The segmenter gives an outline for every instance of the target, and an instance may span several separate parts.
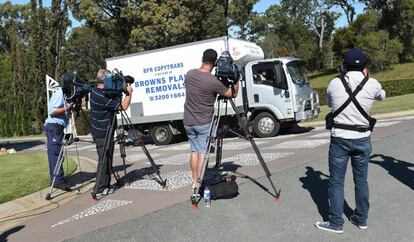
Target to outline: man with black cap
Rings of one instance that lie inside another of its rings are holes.
[[[361,229],[366,229],[369,206],[369,195],[367,177],[369,160],[372,149],[370,135],[376,120],[369,116],[370,110],[375,99],[379,101],[385,99],[385,92],[378,81],[368,75],[367,67],[368,59],[361,50],[357,48],[353,48],[346,53],[344,57],[344,63],[345,72],[340,76],[333,79],[329,84],[327,90],[327,101],[332,115],[327,115],[327,128],[331,130],[331,139],[329,151],[329,170],[330,174],[328,191],[329,199],[329,217],[328,221],[322,222],[318,222],[314,225],[320,229],[336,233],[343,233],[343,227],[344,221],[342,217],[344,202],[344,181],[349,157],[351,161],[355,186],[355,200],[356,208],[348,220]],[[329,118],[332,126],[328,128]]]
[[[234,93],[232,92],[232,88],[226,86],[211,73],[212,70],[216,64],[218,53],[212,49],[208,49],[204,51],[202,59],[202,67],[188,71],[185,77],[186,94],[186,98],[184,106],[184,115],[183,122],[190,143],[191,151],[190,165],[192,172],[192,189],[200,185],[199,179],[207,143],[207,137],[209,130],[209,125],[213,116],[215,99],[218,94],[227,98],[232,98],[237,96],[238,90],[238,81],[234,86]]]

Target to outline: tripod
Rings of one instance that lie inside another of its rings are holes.
[[[65,128],[65,132],[62,146],[59,152],[58,158],[52,176],[53,176],[52,181],[49,192],[46,196],[45,199],[47,200],[51,200],[51,194],[53,193],[54,187],[56,181],[56,177],[58,176],[65,157],[66,159],[67,157],[67,149],[71,144],[75,143],[77,155],[77,160],[80,172],[81,179],[81,183],[82,185],[83,181],[79,158],[76,141],[77,142],[80,140],[77,136],[76,128],[74,118],[74,113],[72,112],[70,117],[69,118],[69,125],[71,129],[71,132],[68,132]],[[79,189],[78,187],[75,191],[77,194],[81,191]]]
[[[217,106],[217,111],[215,111],[210,124],[209,133],[207,143],[207,148],[204,155],[204,159],[199,181],[200,186],[194,187],[194,193],[191,197],[191,201],[193,208],[197,208],[198,203],[201,199],[200,193],[200,187],[203,181],[206,169],[208,165],[210,150],[212,147],[216,147],[216,167],[219,167],[221,163],[223,140],[224,132],[223,134],[223,129],[218,129],[220,122],[221,113],[220,110],[221,105],[224,101],[227,113],[227,102],[230,102],[231,106],[234,111],[238,121],[238,124],[242,129],[244,133],[244,138],[249,141],[270,183],[274,191],[274,195],[275,201],[279,201],[280,193],[282,191],[276,189],[270,177],[271,175],[269,170],[252,136],[249,132],[247,128],[247,124],[246,120],[241,117],[233,100],[224,98],[217,96],[215,103]],[[233,85],[231,86],[233,93],[234,91]]]
[[[102,169],[106,168],[104,163],[107,159],[111,144],[112,146],[116,141],[120,147],[120,154],[122,159],[123,165],[124,177],[126,180],[125,184],[129,185],[129,181],[127,176],[125,159],[126,157],[126,151],[127,141],[126,143],[127,136],[124,127],[128,127],[128,134],[129,138],[133,141],[135,145],[139,145],[148,159],[154,171],[157,176],[151,176],[157,183],[161,185],[162,189],[167,189],[167,180],[163,180],[161,176],[160,171],[146,147],[142,138],[143,134],[139,131],[135,129],[130,119],[124,110],[119,109],[120,104],[118,104],[117,112],[121,117],[121,126],[118,127],[117,132],[117,136],[116,140],[112,144],[111,140],[114,135],[114,129],[116,125],[117,116],[118,115],[114,114],[111,121],[106,130],[102,159],[99,161],[98,166],[96,181],[93,191],[91,195],[94,200],[97,200],[97,193],[98,185],[101,179],[101,175]],[[120,177],[116,175],[113,169],[112,162],[111,164],[105,164],[108,165],[111,172],[114,176],[118,185],[122,184],[120,183]]]

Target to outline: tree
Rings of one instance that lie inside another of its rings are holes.
[[[379,24],[381,17],[377,15],[376,11],[371,10],[363,14],[359,15],[357,19],[352,23],[350,27],[339,29],[336,33],[334,39],[334,44],[333,48],[336,53],[336,55],[341,57],[348,49],[356,47],[360,48],[369,56],[370,62],[370,68],[377,71],[389,68],[390,65],[398,62],[398,56],[403,50],[403,46],[398,38],[392,38],[388,32],[380,28]]]
[[[275,4],[269,7],[264,14],[255,17],[252,22],[252,29],[257,30],[260,36],[264,36],[258,41],[259,45],[262,46],[265,51],[265,55],[271,57],[286,55],[296,56],[305,60],[309,63],[309,67],[313,69],[317,67],[316,63],[317,49],[316,40],[315,36],[299,13],[295,18],[296,10],[293,10],[294,18],[289,15],[289,10]]]
[[[93,28],[101,37],[113,39],[117,45],[116,49],[118,54],[122,54],[151,49],[164,47],[221,36],[227,34],[227,1],[217,0],[189,0],[185,1],[165,0],[161,1],[157,0],[137,1],[112,1],[72,0],[70,5],[75,17],[79,20],[85,20],[87,26]]]
[[[328,2],[329,4],[339,6],[344,12],[346,16],[348,24],[349,26],[354,20],[354,18],[356,14],[354,4],[356,4],[357,1],[353,0],[328,0]]]
[[[59,68],[61,61],[61,51],[63,44],[65,35],[68,25],[69,21],[68,16],[68,8],[66,0],[52,0],[51,12],[50,23],[52,37],[50,47],[50,52],[52,61],[51,70],[51,74],[56,80],[58,77]]]
[[[65,47],[62,52],[63,60],[62,66],[64,71],[73,72],[71,71],[77,70],[80,76],[93,81],[96,77],[97,70],[105,67],[105,58],[111,57],[115,55],[115,44],[110,38],[103,38],[96,33],[94,29],[86,27],[79,27],[72,29],[66,42]]]
[[[230,2],[229,9],[229,26],[234,26],[238,29],[235,32],[235,36],[244,39],[250,39],[251,30],[250,26],[252,19],[255,15],[252,11],[254,6],[259,0],[234,0]]]
[[[28,26],[30,33],[29,40],[30,42],[28,55],[30,68],[28,74],[28,80],[32,89],[29,96],[33,105],[30,110],[32,111],[31,115],[34,120],[34,126],[37,130],[41,130],[44,119],[47,113],[46,106],[46,101],[47,103],[45,92],[46,88],[45,81],[45,77],[48,72],[51,61],[50,55],[48,55],[48,43],[50,42],[46,20],[46,10],[43,6],[42,0],[31,0],[30,5],[30,21]]]

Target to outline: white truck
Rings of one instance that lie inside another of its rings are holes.
[[[305,61],[292,57],[286,57],[271,59],[264,59],[264,54],[262,49],[254,43],[226,37],[222,37],[213,39],[115,57],[106,59],[107,69],[112,70],[116,68],[122,72],[135,78],[131,104],[127,112],[133,124],[140,130],[148,133],[157,145],[169,144],[174,136],[185,132],[182,125],[185,97],[185,85],[184,81],[187,70],[201,67],[201,58],[204,51],[209,48],[215,49],[219,55],[227,49],[241,71],[242,78],[238,96],[234,101],[239,110],[244,110],[243,115],[247,118],[250,129],[259,137],[266,137],[275,136],[279,131],[281,127],[289,127],[301,121],[316,118],[320,111],[318,94],[312,89],[305,75]]]

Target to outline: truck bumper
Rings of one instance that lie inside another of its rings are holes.
[[[313,119],[317,117],[319,113],[319,109],[317,110],[309,110],[301,112],[297,112],[295,113],[295,117],[296,121],[304,121]]]

